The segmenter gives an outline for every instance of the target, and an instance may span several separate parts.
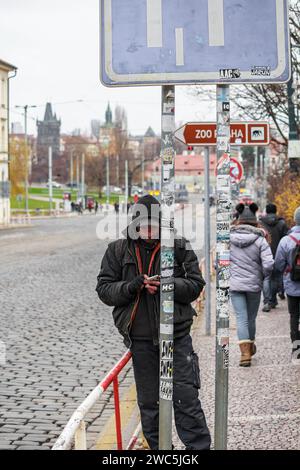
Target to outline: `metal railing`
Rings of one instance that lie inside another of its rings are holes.
[[[118,376],[130,360],[132,356],[131,352],[128,350],[113,368],[89,395],[73,414],[51,450],[70,450],[74,439],[75,439],[75,450],[87,450],[85,417],[107,389],[113,382],[113,387],[115,411],[115,422],[117,441],[117,450],[123,450],[120,407],[119,390],[119,383]],[[132,449],[136,442],[140,429],[138,426],[127,448]]]

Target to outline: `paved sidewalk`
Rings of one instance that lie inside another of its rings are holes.
[[[289,316],[287,309],[286,301],[280,301],[279,306],[269,313],[264,313],[260,310],[257,322],[257,345],[258,351],[252,360],[251,368],[239,368],[239,352],[236,336],[235,315],[231,313],[230,332],[229,408],[228,449],[236,450],[247,449],[251,450],[274,449],[287,450],[300,449],[300,367],[291,364],[291,347],[289,335]],[[211,433],[214,438],[214,402],[215,336],[208,337],[204,336],[204,313],[199,320],[194,335],[194,347],[199,356],[202,382],[201,399]],[[173,440],[177,449],[184,449],[175,432]],[[214,318],[214,305],[211,313]]]

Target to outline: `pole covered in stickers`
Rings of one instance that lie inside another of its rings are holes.
[[[217,176],[216,240],[216,269],[217,273],[216,280],[216,365],[215,388],[215,449],[224,451],[227,447],[228,398],[229,342],[229,294],[230,262],[230,240],[231,208],[230,143],[230,98],[229,85],[217,85],[217,157],[218,161]]]
[[[175,183],[174,179],[175,153],[173,138],[173,133],[175,129],[175,86],[162,86],[162,125],[161,148],[161,282],[160,305],[160,395],[159,418],[159,449],[164,450],[172,450],[172,445],[173,371],[174,333],[174,224],[175,202]]]

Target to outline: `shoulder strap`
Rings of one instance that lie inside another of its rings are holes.
[[[295,237],[294,237],[291,235],[289,235],[289,239],[290,238],[298,245],[300,245],[300,240],[299,240]]]

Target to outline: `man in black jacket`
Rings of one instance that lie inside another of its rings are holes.
[[[124,339],[124,343],[132,352],[133,365],[143,432],[151,449],[158,449],[159,411],[159,363],[160,281],[148,278],[160,274],[160,203],[153,197],[148,195],[141,198],[133,209],[133,220],[127,230],[126,238],[110,243],[103,258],[96,289],[101,300],[106,304],[114,307],[113,316],[115,324]],[[190,303],[197,299],[205,284],[199,269],[199,264],[195,253],[187,247],[187,241],[182,238],[175,241],[174,285],[174,385],[173,402],[177,432],[187,449],[209,449],[211,441],[205,418],[198,395],[200,387],[200,376],[198,358],[193,349],[190,330],[195,312]]]
[[[277,216],[277,205],[269,203],[266,207],[266,215],[261,217],[260,221],[265,229],[269,232],[271,239],[270,245],[274,259],[275,259],[277,248],[281,239],[288,234],[288,228],[284,219],[284,218]],[[274,268],[272,275],[264,281],[264,303],[263,312],[269,312],[273,308],[275,308],[278,302],[276,297],[278,292],[281,298],[284,299],[284,289],[283,285],[282,274],[278,273]]]

